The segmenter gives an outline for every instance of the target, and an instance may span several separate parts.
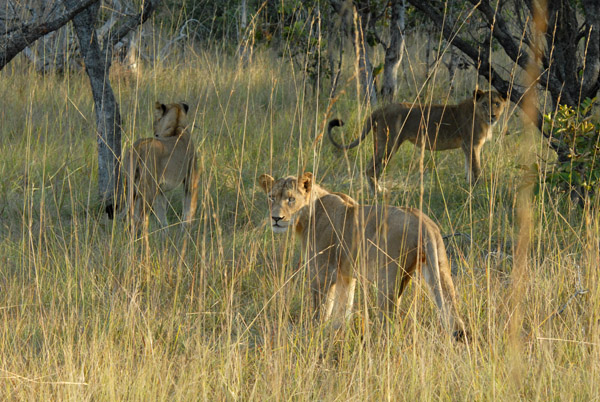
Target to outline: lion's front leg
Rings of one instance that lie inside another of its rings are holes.
[[[342,275],[339,271],[335,282],[330,288],[326,300],[326,304],[323,306],[324,310],[324,321],[330,320],[334,329],[340,328],[350,316],[352,312],[354,297],[354,293],[356,282],[356,278]]]
[[[480,157],[482,145],[471,144],[467,144],[462,146],[465,157],[465,167],[466,179],[469,183],[477,181],[480,176],[481,172]]]
[[[321,321],[327,315],[326,312],[325,306],[327,302],[327,297],[331,290],[334,286],[334,282],[337,269],[337,265],[329,262],[328,253],[323,253],[313,257],[311,262],[309,265],[309,276],[313,306],[314,316],[315,321]]]

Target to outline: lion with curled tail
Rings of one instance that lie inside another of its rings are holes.
[[[154,137],[138,139],[124,156],[121,167],[125,184],[125,195],[118,198],[125,198],[135,226],[147,222],[149,212],[154,213],[162,227],[167,226],[167,200],[164,194],[183,184],[184,189],[183,212],[183,224],[190,223],[195,211],[197,184],[197,168],[195,147],[187,127],[187,114],[189,107],[186,103],[163,104],[156,101],[155,108]]]
[[[403,290],[417,272],[421,272],[439,309],[446,327],[456,339],[463,339],[465,335],[465,326],[458,313],[456,297],[443,241],[437,225],[428,217],[417,209],[378,205],[361,205],[345,194],[331,193],[313,182],[313,175],[308,172],[298,177],[291,176],[276,180],[266,173],[259,177],[259,183],[263,191],[268,195],[271,227],[274,233],[283,233],[291,229],[301,239],[307,262],[316,315],[325,320],[330,320],[335,328],[341,326],[352,311],[355,284],[358,277],[364,278],[377,285],[379,303],[383,312],[392,313]]]
[[[328,124],[328,138],[338,149],[347,149],[354,148],[362,142],[372,129],[374,133],[374,149],[373,158],[369,161],[366,173],[372,191],[383,191],[378,181],[389,160],[406,139],[419,147],[424,144],[426,149],[436,151],[461,148],[465,155],[465,161],[467,181],[477,180],[481,173],[480,154],[484,143],[491,138],[491,129],[506,109],[508,102],[502,95],[494,91],[484,92],[477,89],[473,96],[456,105],[424,105],[405,103],[395,103],[384,106],[374,111],[367,120],[359,138],[348,144],[340,144],[333,138],[332,129],[344,124],[340,119],[333,119]]]

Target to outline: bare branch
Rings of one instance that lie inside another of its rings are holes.
[[[106,42],[103,50],[106,52],[107,46],[114,47],[118,43],[134,29],[138,26],[143,24],[150,16],[160,3],[160,0],[147,0],[144,4],[142,11],[135,16],[125,17],[119,27],[110,37]]]
[[[32,43],[41,37],[60,28],[68,22],[75,16],[92,4],[98,2],[98,0],[80,0],[70,7],[61,15],[55,19],[50,21],[34,21],[11,29],[0,35],[0,70],[14,58],[18,54]]]
[[[483,1],[470,0],[474,7],[478,9],[485,18],[489,28],[495,39],[499,42],[511,59],[517,63],[521,67],[525,69],[529,62],[529,56],[523,52],[518,42],[514,40],[506,23],[497,9],[492,8],[487,0]]]

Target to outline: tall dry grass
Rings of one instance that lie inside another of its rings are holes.
[[[600,234],[597,205],[584,214],[541,192],[533,199],[532,246],[527,256],[529,280],[522,296],[523,326],[518,332],[524,366],[519,388],[511,385],[507,325],[512,315],[511,273],[516,242],[516,194],[523,177],[517,162],[521,137],[518,114],[513,107],[484,151],[484,180],[472,189],[464,181],[462,151],[426,154],[420,171],[418,150],[406,144],[392,161],[385,177],[391,205],[419,206],[440,225],[447,238],[461,310],[473,338],[469,345],[455,344],[445,333],[422,281],[415,281],[404,295],[399,315],[384,331],[364,323],[372,311],[362,303],[364,293],[342,342],[333,342],[307,318],[308,288],[292,236],[274,237],[266,224],[266,199],[256,186],[257,175],[267,172],[277,176],[311,170],[324,186],[370,202],[362,172],[370,151],[370,141],[348,154],[337,153],[321,137],[327,112],[347,116],[350,131],[367,112],[356,103],[352,68],[348,68],[340,96],[331,107],[324,91],[315,90],[296,66],[266,51],[256,53],[254,61],[245,69],[232,57],[217,50],[200,51],[189,48],[184,56],[146,67],[138,76],[115,70],[111,79],[122,111],[125,145],[150,134],[153,101],[188,100],[201,173],[198,211],[192,229],[183,234],[176,224],[181,208],[181,192],[171,195],[170,227],[163,233],[152,223],[148,248],[141,239],[128,234],[124,221],[108,221],[96,205],[96,158],[92,101],[85,74],[76,72],[63,77],[38,75],[17,61],[0,72],[0,153],[0,321],[0,398],[16,400],[210,400],[225,399],[378,400],[597,399],[600,395],[598,249]],[[410,63],[399,98],[403,100],[428,99],[455,102],[471,94],[477,80],[474,71],[460,72],[451,91],[442,68],[422,88],[422,52],[417,43],[409,46]],[[534,157],[545,158],[546,146],[537,136]],[[509,124],[511,137],[499,134]]]

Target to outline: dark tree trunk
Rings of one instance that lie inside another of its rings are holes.
[[[112,56],[111,46],[107,46],[108,52],[101,51],[96,35],[95,26],[99,5],[95,4],[73,18],[73,24],[79,41],[79,45],[85,65],[85,69],[89,79],[95,106],[96,124],[96,135],[98,147],[98,187],[100,200],[102,204],[111,202],[114,198],[119,165],[119,158],[121,154],[121,119],[118,105],[111,87],[109,79],[109,73]],[[72,4],[74,0],[65,0],[66,4]]]
[[[599,89],[600,57],[600,31],[600,3],[596,0],[589,0],[582,2],[585,13],[585,22],[581,31],[577,18],[576,11],[569,0],[549,0],[548,5],[548,29],[546,33],[547,44],[552,44],[553,51],[544,58],[546,68],[550,69],[547,77],[556,79],[561,85],[549,86],[553,99],[569,106],[578,106],[582,99],[595,97]],[[578,53],[581,39],[586,39],[583,44],[585,50],[583,57]]]

